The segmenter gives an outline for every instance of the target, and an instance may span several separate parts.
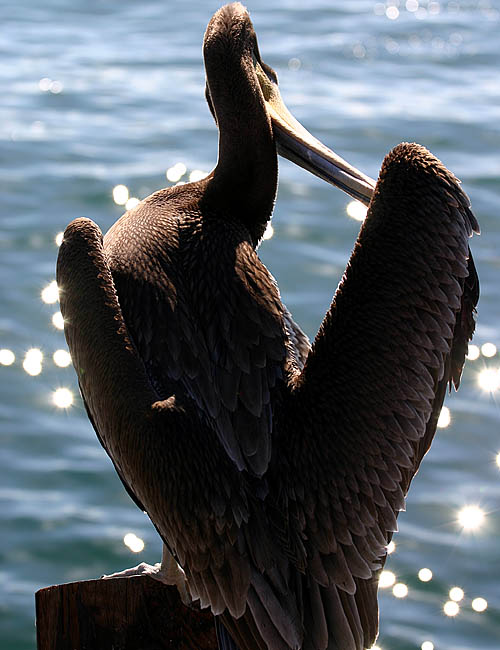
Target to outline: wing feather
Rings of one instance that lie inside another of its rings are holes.
[[[400,144],[386,157],[370,207],[346,271],[287,405],[287,441],[292,475],[308,476],[303,496],[295,491],[296,521],[301,522],[311,576],[322,586],[326,575],[331,592],[327,619],[341,626],[345,619],[353,638],[344,638],[345,647],[361,649],[374,642],[376,631],[376,577],[381,566],[409,485],[433,439],[447,386],[453,382],[458,387],[468,342],[474,331],[473,314],[478,297],[478,283],[467,240],[479,228],[455,177],[428,151],[417,145]],[[331,497],[325,504],[324,493]]]

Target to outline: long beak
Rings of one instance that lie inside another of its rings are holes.
[[[370,202],[376,182],[352,166],[309,133],[291,114],[286,107],[279,92],[277,84],[270,79],[258,62],[255,67],[257,75],[271,119],[278,153],[324,180],[341,189],[348,194],[366,205]]]

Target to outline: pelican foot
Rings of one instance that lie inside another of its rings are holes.
[[[152,565],[143,562],[138,565],[121,571],[106,575],[101,576],[102,579],[108,579],[125,577],[140,576],[147,575],[158,580],[163,581],[161,577],[158,577],[161,572],[161,564],[159,563]]]
[[[136,566],[122,571],[107,575],[103,575],[101,579],[106,579],[137,576],[142,576],[146,575],[169,586],[176,585],[183,604],[187,606],[191,606],[193,601],[189,593],[185,573],[178,563],[164,545],[163,550],[162,562],[151,565],[143,562]]]

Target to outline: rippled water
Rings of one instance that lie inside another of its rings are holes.
[[[180,162],[190,171],[211,169],[216,159],[217,133],[204,101],[201,44],[204,28],[217,5],[199,2],[184,3],[89,0],[3,1],[0,5],[0,141],[0,349],[15,353],[12,365],[0,365],[0,503],[0,647],[10,650],[35,647],[33,592],[42,586],[98,576],[138,562],[122,538],[132,532],[146,543],[140,559],[155,562],[161,547],[149,522],[129,501],[95,437],[79,401],[73,369],[54,364],[52,353],[65,347],[62,333],[51,321],[59,306],[41,301],[41,291],[53,280],[57,246],[53,238],[76,216],[88,215],[105,231],[124,209],[113,202],[112,187],[124,183],[133,197],[142,197],[166,184],[165,171]],[[482,284],[476,342],[500,345],[499,226],[497,209],[500,167],[499,3],[482,0],[439,2],[308,1],[280,0],[272,4],[258,0],[249,4],[264,58],[279,74],[283,96],[296,116],[319,137],[368,174],[376,177],[383,155],[400,140],[417,140],[432,150],[462,179],[484,233],[472,245]],[[499,532],[500,467],[494,461],[500,449],[497,375],[493,374],[492,392],[479,385],[480,370],[499,367],[498,354],[469,361],[461,391],[447,400],[452,422],[441,430],[414,483],[388,568],[409,591],[383,592],[380,647],[387,650],[439,650],[500,649]],[[278,280],[285,300],[300,324],[313,336],[327,307],[349,255],[359,224],[346,215],[347,198],[286,162],[281,165],[279,196],[273,221],[274,236],[262,245],[261,256]],[[486,515],[480,528],[467,532],[457,521],[459,511],[466,505],[479,506]],[[446,616],[442,609],[455,585],[465,591],[456,617]],[[484,613],[473,611],[471,601],[480,596],[489,604]],[[432,570],[433,580],[424,583],[417,576],[423,566]],[[40,348],[43,360],[33,352],[23,367],[27,350]],[[0,364],[12,361],[10,354],[0,351]]]

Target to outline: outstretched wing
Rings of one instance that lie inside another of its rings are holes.
[[[65,333],[90,419],[127,490],[139,507],[146,510],[159,533],[185,570],[192,596],[199,598],[202,607],[210,606],[214,614],[222,614],[238,629],[240,616],[250,622],[251,629],[242,632],[252,649],[266,647],[264,639],[275,648],[299,647],[302,630],[293,592],[289,594],[285,578],[286,563],[275,546],[259,489],[259,479],[243,475],[227,455],[214,430],[202,422],[192,401],[180,395],[162,399],[152,384],[146,366],[128,332],[98,227],[88,219],[77,219],[68,226],[59,252],[57,274],[62,311],[65,321]]]
[[[474,329],[473,313],[478,297],[477,277],[468,248],[468,238],[479,228],[456,178],[423,147],[405,143],[397,146],[385,159],[369,210],[345,273],[290,400],[287,444],[293,480],[289,498],[307,549],[307,592],[312,605],[306,631],[314,648],[326,648],[327,636],[344,650],[358,650],[372,646],[377,630],[376,577],[386,555],[386,545],[397,528],[396,519],[411,481],[433,437],[448,383],[458,384],[468,343]]]

